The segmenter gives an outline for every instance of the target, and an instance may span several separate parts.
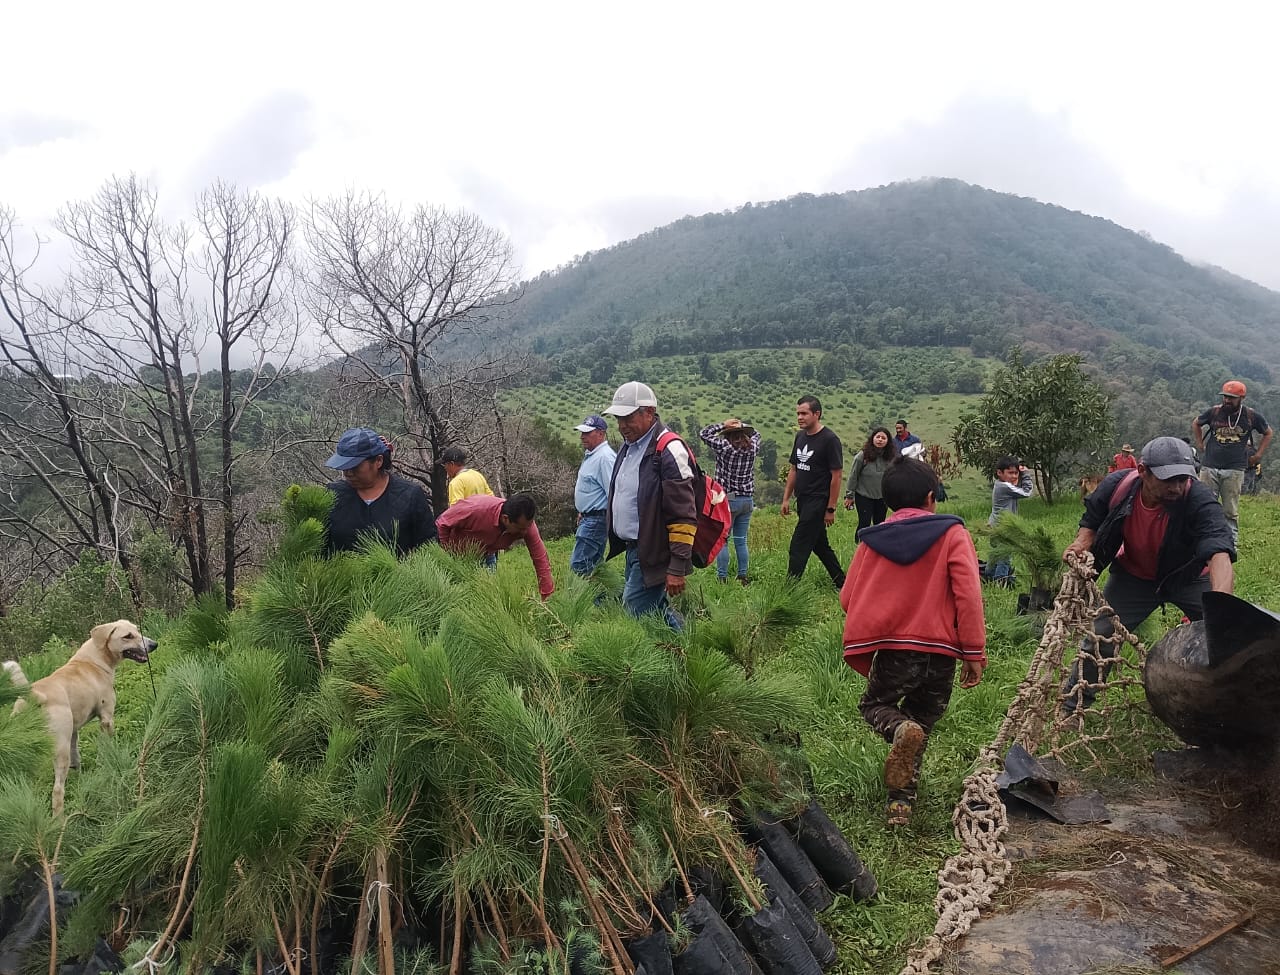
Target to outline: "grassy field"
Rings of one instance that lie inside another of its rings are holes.
[[[930,743],[915,820],[908,828],[890,831],[883,824],[882,764],[887,747],[863,725],[856,709],[864,681],[844,665],[839,647],[843,616],[825,575],[815,561],[802,585],[814,588],[814,615],[793,637],[757,665],[804,682],[812,701],[808,723],[800,730],[818,795],[880,880],[880,895],[870,903],[856,904],[842,897],[823,919],[839,946],[839,975],[880,975],[897,971],[908,949],[932,931],[937,866],[956,849],[949,819],[962,782],[982,746],[990,741],[1004,716],[1038,640],[1037,619],[1014,615],[1016,591],[986,589],[990,665],[979,688],[958,692]],[[758,510],[751,523],[752,588],[717,584],[714,573],[704,569],[693,576],[682,606],[694,627],[704,617],[730,614],[764,592],[786,588],[786,549],[795,519],[783,519],[775,505]],[[1280,503],[1267,497],[1243,499],[1242,543],[1236,588],[1239,595],[1275,610],[1280,603]],[[118,734],[132,735],[152,693],[145,669],[126,665],[119,674]],[[1080,505],[1071,499],[1051,507],[1034,500],[1022,504],[1022,515],[1050,532],[1063,547],[1074,535]],[[963,515],[977,537],[980,555],[985,552],[984,526],[990,503],[985,491],[968,490],[941,509]],[[502,558],[498,573],[533,590],[534,578],[528,558],[518,550]],[[833,543],[842,560],[852,557],[854,518],[842,510],[834,527]],[[560,539],[549,545],[556,580],[567,580],[571,539]],[[1145,640],[1153,639],[1179,615],[1172,610],[1152,618],[1141,631]],[[53,666],[53,656],[25,661],[33,679]],[[96,734],[89,733],[83,743],[85,762],[93,768]],[[602,569],[604,581],[618,583],[617,562]],[[1142,777],[1143,768],[1120,769],[1125,776]],[[155,659],[158,675],[167,665],[162,651]],[[162,623],[156,620],[152,634],[163,638]]]
[[[952,836],[950,817],[962,783],[981,748],[994,737],[1039,640],[1038,618],[1015,615],[1017,591],[985,587],[990,663],[978,688],[956,692],[947,715],[931,737],[915,819],[907,829],[890,830],[884,825],[882,772],[887,746],[864,725],[856,707],[866,683],[844,664],[840,650],[843,614],[822,568],[813,559],[803,583],[819,589],[819,611],[781,653],[762,664],[807,679],[813,699],[812,722],[802,733],[820,799],[878,876],[881,894],[870,903],[856,904],[843,897],[824,919],[839,946],[839,975],[881,975],[897,971],[910,947],[922,941],[933,928],[937,868],[958,847]],[[1237,571],[1237,594],[1274,610],[1280,606],[1280,500],[1267,496],[1243,499],[1241,555]],[[756,512],[750,528],[753,586],[785,586],[786,552],[795,518],[783,519],[774,505]],[[683,602],[695,625],[700,613],[719,614],[751,598],[751,589],[718,584],[712,571],[696,572]],[[1074,498],[1049,506],[1034,498],[1022,504],[1021,514],[1034,524],[1045,527],[1063,547],[1074,537],[1081,508]],[[988,497],[944,504],[939,509],[961,515],[976,535],[980,556],[985,554],[984,528],[989,509]],[[852,558],[854,518],[842,511],[833,530],[833,544],[842,559]],[[1139,632],[1148,645],[1182,615],[1172,607],[1153,616]],[[552,544],[553,565],[558,578],[566,571],[571,544],[564,540]],[[531,588],[534,580],[526,558],[506,557],[500,571],[526,573]],[[1120,770],[1124,776],[1145,777],[1145,766]]]

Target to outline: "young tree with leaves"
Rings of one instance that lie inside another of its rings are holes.
[[[1113,421],[1109,396],[1095,379],[1082,370],[1080,355],[1060,354],[1027,364],[1020,349],[1014,349],[974,411],[963,413],[951,437],[965,464],[985,474],[993,469],[997,457],[1004,454],[1018,454],[1034,467],[1040,492],[1048,503],[1053,503],[1057,486],[1074,474],[1080,454],[1103,449],[1112,441]]]

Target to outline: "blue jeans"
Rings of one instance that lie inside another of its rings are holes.
[[[625,610],[631,615],[639,617],[649,613],[660,613],[669,626],[677,632],[683,632],[685,622],[670,604],[667,597],[665,575],[662,582],[653,586],[645,586],[637,549],[633,545],[626,548],[625,561],[625,575],[622,599]]]
[[[716,557],[716,567],[718,578],[722,581],[727,579],[730,556],[730,545],[735,549],[738,578],[747,579],[749,558],[747,544],[747,534],[753,508],[752,495],[730,495],[729,503],[732,520],[729,539]]]
[[[994,562],[991,566],[990,573],[990,577],[993,581],[1000,582],[1004,580],[1011,580],[1014,574],[1013,567],[1011,560],[1006,558]]]
[[[603,512],[582,517],[576,529],[574,546],[570,562],[570,568],[575,574],[585,577],[592,574],[604,555],[607,540],[606,533],[606,518]]]

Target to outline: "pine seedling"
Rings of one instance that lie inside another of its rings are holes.
[[[207,593],[200,596],[187,608],[179,619],[167,629],[162,645],[167,658],[174,659],[186,654],[202,651],[227,640],[230,614],[220,593]]]
[[[439,635],[452,658],[482,661],[493,676],[531,686],[538,686],[554,679],[555,673],[550,649],[531,632],[532,607],[521,597],[514,603],[504,591],[487,580],[478,580],[442,620]]]
[[[326,522],[335,501],[335,495],[324,486],[312,484],[304,485],[293,484],[285,490],[281,504],[285,524],[288,529],[296,528],[308,521],[314,521],[322,524]]]
[[[306,713],[297,708],[296,698],[283,682],[284,662],[281,654],[258,648],[236,649],[226,660],[226,672],[230,693],[228,721],[234,724],[236,738],[260,748],[269,757],[293,752],[299,739],[305,741],[304,729],[298,726],[306,719]]]
[[[407,622],[415,626],[426,637],[434,636],[443,617],[459,600],[465,589],[458,586],[448,563],[450,557],[437,546],[423,546],[411,553],[402,561],[387,566],[385,560],[391,551],[384,546],[377,556],[377,563],[353,597],[353,613],[370,612],[388,623]]]
[[[42,879],[52,922],[49,926],[49,975],[56,975],[59,953],[56,917],[57,900],[55,875],[58,871],[65,820],[61,817],[54,817],[46,796],[38,795],[23,782],[0,779],[0,858],[15,862],[22,860],[34,863]]]
[[[408,662],[409,645],[421,645],[418,631],[407,621],[392,624],[371,612],[366,612],[353,621],[329,646],[327,655],[330,663],[330,673],[336,678],[361,687],[376,688],[392,670]]]
[[[42,708],[29,706],[16,715],[12,711],[12,703],[22,694],[19,689],[8,684],[4,674],[0,672],[0,778],[15,780],[28,780],[52,768],[52,740]]]
[[[647,734],[661,734],[670,726],[671,712],[661,706],[682,676],[682,666],[679,657],[666,648],[655,644],[636,620],[620,614],[606,616],[582,627],[576,634],[573,644],[562,660],[563,679],[573,681],[579,694],[595,694],[614,702],[618,715],[631,729]]]
[[[1045,528],[1031,523],[1010,511],[1000,515],[990,534],[992,559],[1012,558],[1026,573],[1032,587],[1052,592],[1057,590],[1064,567],[1061,557],[1061,548]]]
[[[280,650],[286,660],[285,679],[294,687],[300,689],[312,687],[327,665],[326,652],[329,644],[345,627],[351,616],[351,596],[361,585],[363,564],[359,556],[344,555],[325,560],[308,560],[273,565],[255,587],[250,603],[245,635],[248,642]]]
[[[784,589],[763,584],[755,586],[741,601],[735,601],[733,612],[713,617],[702,622],[692,633],[691,641],[724,654],[742,666],[749,677],[760,665],[781,651],[787,636],[812,619],[817,594],[812,588],[788,586]]]
[[[216,746],[209,758],[203,821],[200,835],[198,884],[193,902],[193,937],[198,945],[215,946],[239,940],[261,941],[271,929],[263,926],[264,919],[278,915],[273,893],[290,889],[289,877],[302,875],[306,865],[300,853],[310,820],[303,800],[306,791],[259,746],[246,741],[233,741]]]

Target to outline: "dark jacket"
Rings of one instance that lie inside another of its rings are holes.
[[[354,489],[344,481],[331,482],[326,487],[337,496],[329,517],[326,550],[330,553],[355,549],[359,536],[368,532],[385,541],[393,541],[397,554],[402,556],[422,544],[437,541],[437,530],[431,504],[423,488],[416,483],[392,473],[386,489],[381,496],[370,504],[366,504]]]
[[[1236,553],[1229,528],[1221,507],[1212,491],[1198,480],[1192,479],[1182,499],[1168,506],[1169,520],[1157,559],[1157,592],[1169,584],[1175,585],[1191,581],[1202,573],[1210,558],[1221,551],[1227,553],[1232,561],[1236,561]],[[1098,572],[1113,562],[1123,542],[1124,521],[1132,511],[1142,483],[1133,471],[1121,470],[1108,475],[1085,500],[1085,511],[1079,526],[1097,532],[1091,549]],[[1132,483],[1121,486],[1126,477],[1132,477]],[[1122,493],[1112,501],[1118,488]]]
[[[695,503],[693,466],[688,450],[681,440],[673,440],[659,455],[655,451],[658,440],[667,429],[659,419],[638,468],[639,535],[636,546],[645,586],[649,587],[664,583],[667,575],[687,576],[692,568],[692,541],[696,531],[697,515]],[[609,539],[609,559],[625,549],[625,543],[613,533],[612,506],[614,483],[623,465],[620,458],[611,476],[606,520]]]

